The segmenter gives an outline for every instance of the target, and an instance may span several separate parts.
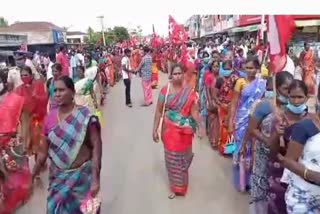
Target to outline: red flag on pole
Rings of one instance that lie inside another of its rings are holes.
[[[271,70],[276,73],[281,71],[285,66],[287,61],[286,50],[286,45],[289,40],[295,29],[295,24],[293,15],[268,15],[267,21],[268,35],[269,46],[270,66]]]
[[[169,38],[171,43],[174,44],[182,44],[187,41],[188,37],[188,35],[185,31],[182,25],[179,25],[170,14],[169,19]]]

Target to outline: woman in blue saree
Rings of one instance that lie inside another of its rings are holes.
[[[245,67],[246,76],[238,79],[235,83],[233,98],[231,102],[230,115],[228,129],[229,134],[234,136],[235,150],[233,154],[233,175],[235,188],[241,191],[245,191],[245,188],[249,188],[250,175],[247,171],[246,175],[240,174],[239,166],[239,154],[244,136],[248,125],[249,113],[253,103],[258,99],[260,99],[264,94],[266,86],[266,81],[263,79],[255,77],[260,65],[258,59],[252,58],[246,60]],[[243,159],[246,160],[248,166],[250,162],[249,157],[251,157],[251,148],[250,144],[247,144],[247,150],[244,155]],[[240,185],[240,180],[244,177],[244,184]]]
[[[93,115],[87,107],[81,106],[76,106],[73,101],[75,93],[74,85],[72,79],[66,76],[62,76],[55,81],[54,86],[54,95],[59,108],[50,111],[45,120],[43,133],[46,143],[44,143],[33,171],[33,178],[37,175],[49,155],[51,162],[49,177],[49,182],[47,206],[47,213],[54,214],[77,214],[83,213],[80,208],[82,204],[90,200],[96,203],[100,185],[101,153],[101,138],[100,125],[97,117]],[[99,202],[95,209],[99,210]]]

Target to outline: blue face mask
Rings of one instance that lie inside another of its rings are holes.
[[[204,59],[203,57],[203,62],[206,63],[208,63],[210,59],[210,57],[205,57]]]
[[[245,78],[247,77],[247,73],[244,71],[240,70],[239,72],[239,76]]]
[[[271,91],[266,91],[264,95],[265,95],[266,98],[273,98],[274,96],[274,91],[270,90]]]
[[[283,104],[288,104],[288,98],[287,98],[282,95],[280,95],[276,98]]]
[[[219,76],[226,77],[226,76],[230,76],[230,75],[232,72],[232,70],[230,70],[220,69],[219,72]]]
[[[306,104],[302,104],[298,106],[296,106],[292,105],[290,102],[287,104],[287,108],[293,113],[296,114],[300,114],[304,112],[307,108]]]

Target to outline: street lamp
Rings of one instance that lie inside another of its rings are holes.
[[[103,43],[104,46],[106,46],[106,44],[104,32],[104,23],[103,22],[104,16],[99,16],[96,18],[100,19],[102,31]]]

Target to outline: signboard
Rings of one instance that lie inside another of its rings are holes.
[[[261,16],[263,15],[240,15],[238,18],[237,22],[236,20],[236,26],[244,26],[253,24],[257,24],[261,23]]]

